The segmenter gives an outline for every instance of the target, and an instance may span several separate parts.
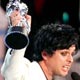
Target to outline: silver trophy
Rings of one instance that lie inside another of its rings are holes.
[[[8,48],[17,49],[21,49],[27,46],[28,46],[29,42],[28,34],[30,33],[30,27],[27,22],[27,21],[24,16],[26,13],[27,15],[28,9],[28,8],[26,4],[20,2],[20,0],[9,0],[9,2],[7,6],[6,7],[6,16],[8,17],[9,23],[9,27],[7,33],[5,37],[5,43]],[[19,10],[20,12],[21,17],[22,15],[22,20],[18,23],[19,24],[15,26],[17,27],[13,27],[11,24],[11,22],[10,17],[9,17],[14,10]],[[23,28],[22,25],[26,26]]]

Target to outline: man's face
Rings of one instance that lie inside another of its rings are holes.
[[[67,75],[73,61],[73,57],[72,57],[75,52],[75,47],[73,44],[70,48],[69,46],[69,49],[56,50],[53,54],[54,55],[50,56],[48,54],[46,62],[47,67],[52,75],[56,75],[65,76]]]

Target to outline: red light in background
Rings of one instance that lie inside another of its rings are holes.
[[[45,2],[45,0],[34,0],[35,8],[35,12],[38,14],[40,14],[42,9]]]

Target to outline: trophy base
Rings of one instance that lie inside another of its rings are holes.
[[[8,48],[17,49],[21,49],[28,45],[29,44],[29,40],[27,35],[26,37],[25,33],[24,35],[22,31],[24,30],[20,30],[23,28],[21,27],[12,27],[12,30],[11,28],[10,33],[9,31],[5,38],[5,43]]]

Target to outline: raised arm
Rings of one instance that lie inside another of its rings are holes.
[[[14,50],[8,49],[5,59],[4,63],[2,67],[2,73],[5,79],[6,80],[24,80],[26,79],[22,78],[25,74],[25,70],[27,70],[26,64],[27,65],[31,62],[29,60],[24,58],[24,53],[25,55],[26,46],[25,48],[17,50]],[[17,10],[13,11],[10,17],[12,22],[12,27],[16,26],[21,19],[22,18],[19,12],[20,11],[15,11]],[[26,14],[25,17],[26,18],[29,25],[30,27],[31,25],[31,16]],[[24,24],[23,27],[25,27]],[[11,55],[10,53],[11,51]]]

